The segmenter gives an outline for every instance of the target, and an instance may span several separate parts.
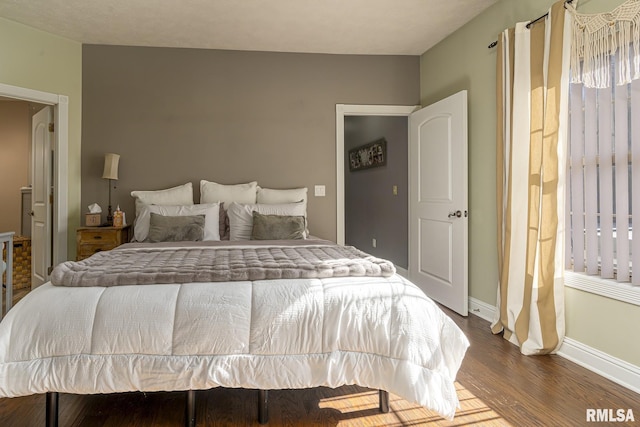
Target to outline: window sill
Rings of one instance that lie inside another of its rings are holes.
[[[565,270],[565,276],[564,280],[565,286],[602,296],[635,305],[640,306],[640,287],[632,285],[628,283],[619,283],[612,280],[603,279],[595,276],[590,276],[584,273],[578,273]]]

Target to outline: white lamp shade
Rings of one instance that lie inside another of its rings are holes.
[[[112,153],[106,153],[105,156],[104,169],[103,173],[102,178],[107,179],[118,180],[118,167],[120,155]]]

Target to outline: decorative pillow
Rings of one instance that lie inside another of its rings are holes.
[[[307,197],[308,189],[305,187],[289,189],[276,189],[262,188],[258,186],[257,191],[257,204],[277,204],[303,202],[304,207],[305,227],[305,234],[307,237],[309,233],[307,221]]]
[[[264,215],[297,216],[304,216],[304,206],[302,202],[285,204],[240,204],[235,202],[230,204],[227,210],[230,226],[230,240],[250,240],[253,227],[253,213],[254,211]]]
[[[200,202],[205,203],[224,202],[227,206],[233,202],[247,204],[252,204],[256,203],[256,196],[257,182],[255,181],[243,184],[227,185],[201,180],[200,183]]]
[[[143,205],[138,215],[134,228],[134,240],[140,242],[147,241],[150,225],[150,215],[153,213],[164,216],[183,216],[204,215],[205,217],[203,240],[207,241],[212,240],[220,240],[219,231],[219,221],[218,217],[220,208],[218,203],[213,203],[209,204],[186,205],[180,206],[152,205]]]
[[[263,215],[254,211],[253,214],[253,226],[251,236],[251,240],[293,240],[305,238],[305,220],[304,216],[291,216],[269,215]]]
[[[131,192],[131,196],[135,198],[136,218],[143,204],[150,205],[193,205],[193,192],[192,183],[190,182],[183,185],[174,187],[168,189],[152,191],[143,191],[137,190]]]
[[[159,242],[202,241],[204,236],[205,215],[185,216],[165,216],[154,213],[150,213],[150,226],[147,241],[152,243]]]

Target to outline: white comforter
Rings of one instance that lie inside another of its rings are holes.
[[[458,405],[454,381],[469,342],[460,330],[418,287],[398,275],[387,278],[348,278],[306,279],[79,288],[57,287],[48,283],[31,292],[10,311],[0,325],[0,396],[19,396],[52,391],[84,394],[135,391],[158,391],[206,389],[219,386],[264,389],[301,388],[353,384],[386,390],[438,412],[448,418],[452,418]]]

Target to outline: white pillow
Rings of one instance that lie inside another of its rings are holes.
[[[136,218],[143,205],[193,205],[193,192],[192,183],[189,182],[183,185],[174,187],[168,189],[152,191],[132,191],[131,196],[135,198]]]
[[[276,189],[262,188],[258,186],[257,191],[257,204],[277,204],[302,202],[304,206],[305,228],[305,235],[308,236],[309,234],[307,216],[307,193],[308,191],[306,187],[290,189]]]
[[[227,185],[201,180],[200,183],[200,203],[206,203],[223,202],[226,210],[231,202],[246,204],[256,204],[256,196],[257,182],[255,181],[243,184]]]
[[[150,222],[150,214],[153,213],[165,216],[182,216],[205,215],[204,235],[203,241],[220,240],[219,229],[219,203],[212,203],[210,204],[182,205],[173,206],[169,205],[152,205],[144,204],[138,213],[138,217],[134,226],[134,237],[135,241],[142,242],[146,240],[149,234]]]
[[[257,198],[256,202],[259,204],[272,204],[293,203],[303,201],[306,207],[307,197],[307,187],[299,188],[279,190],[281,189],[272,189],[257,187]]]
[[[230,204],[227,210],[230,226],[230,240],[250,240],[253,227],[253,212],[255,211],[261,214],[266,215],[297,216],[304,216],[305,212],[303,202],[282,204],[240,204],[235,202]]]

